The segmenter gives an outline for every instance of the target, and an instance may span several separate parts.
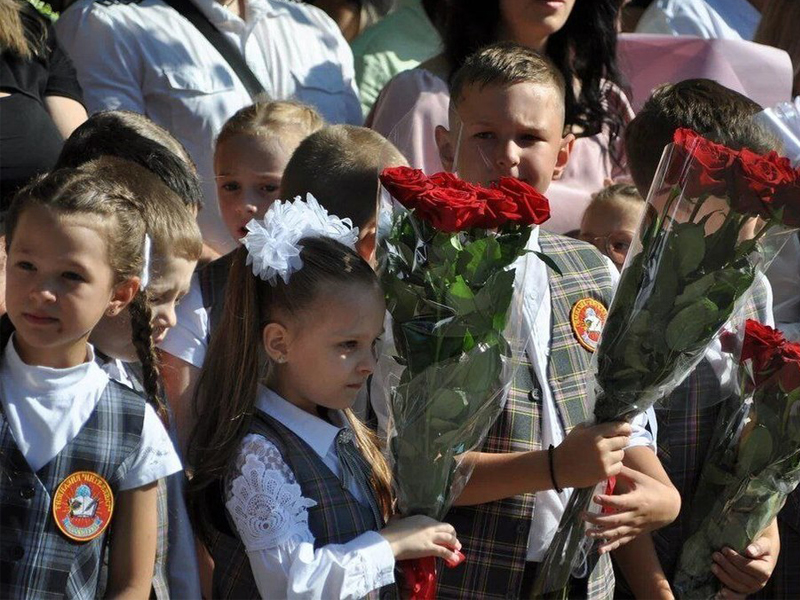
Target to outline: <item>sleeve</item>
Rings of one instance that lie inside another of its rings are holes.
[[[638,447],[649,447],[653,452],[657,452],[657,431],[658,427],[654,408],[650,407],[645,412],[638,415],[634,418],[631,424],[632,432],[627,448]]]
[[[303,496],[293,474],[274,445],[260,436],[252,434],[245,437],[226,485],[226,508],[247,552],[255,580],[262,598],[361,598],[371,591],[394,582],[394,557],[388,542],[376,532],[367,532],[344,544],[314,548],[314,539],[308,524],[308,508],[317,505],[314,501]]]
[[[73,6],[62,14],[55,26],[58,41],[74,63],[84,95],[85,104],[89,113],[105,110],[119,109],[145,113],[145,104],[142,91],[141,44],[146,42],[145,36],[136,36],[123,19],[115,19],[107,12],[119,7],[114,5],[106,7],[94,2],[84,2]]]
[[[120,484],[120,491],[138,488],[180,471],[182,467],[180,460],[171,440],[164,426],[151,405],[147,403],[145,410],[141,442],[136,456],[133,463]]]
[[[198,368],[202,368],[207,349],[209,331],[208,318],[208,313],[203,306],[202,296],[197,273],[193,275],[189,292],[176,307],[176,325],[170,329],[165,338],[159,345],[160,349]]]
[[[344,99],[346,119],[346,123],[353,125],[361,126],[364,122],[364,118],[359,98],[355,74],[354,59],[350,46],[342,35],[338,27],[335,23],[331,22],[332,29],[331,34],[336,39],[336,47],[337,61],[341,66],[343,79],[347,87],[347,92]]]
[[[49,44],[50,49],[48,77],[44,92],[44,96],[59,96],[69,98],[83,104],[83,95],[74,66],[59,44],[52,27],[48,26]]]

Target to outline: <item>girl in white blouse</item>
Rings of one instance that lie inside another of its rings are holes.
[[[111,380],[95,363],[93,350],[86,340],[101,317],[119,314],[137,295],[143,266],[144,222],[127,189],[114,182],[77,169],[61,169],[31,184],[17,196],[7,216],[7,315],[4,320],[0,377],[0,472],[14,474],[0,480],[0,510],[3,514],[2,552],[5,560],[0,582],[0,598],[43,597],[53,594],[70,598],[94,598],[103,592],[135,598],[148,598],[156,550],[156,480],[181,470],[180,462],[154,409],[133,392]],[[108,581],[101,581],[101,563],[107,544],[109,548]],[[108,543],[107,532],[113,527],[114,534]]]
[[[311,598],[357,598],[392,590],[395,560],[429,556],[455,560],[460,545],[451,526],[418,516],[384,522],[391,514],[390,472],[373,436],[349,409],[376,364],[376,345],[383,330],[385,306],[378,280],[370,266],[353,250],[358,235],[349,222],[328,215],[309,194],[307,201],[275,202],[262,222],[252,221],[233,262],[222,319],[214,333],[198,387],[198,417],[188,457],[195,468],[189,491],[189,502],[196,529],[209,543],[215,560],[214,597]]]

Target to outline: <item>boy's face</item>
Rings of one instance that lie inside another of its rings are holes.
[[[483,87],[471,85],[464,89],[459,104],[451,113],[451,130],[437,127],[436,140],[445,169],[455,172],[464,180],[485,185],[504,176],[517,178],[528,183],[542,193],[546,192],[552,180],[560,177],[566,165],[574,140],[572,135],[563,136],[564,118],[563,100],[555,88],[549,85],[524,82],[508,86],[490,85]]]

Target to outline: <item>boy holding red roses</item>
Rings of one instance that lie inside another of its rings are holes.
[[[674,85],[664,85],[653,93],[626,131],[626,146],[631,173],[640,192],[648,192],[664,147],[675,139],[678,145],[688,142],[692,132],[675,132],[685,127],[716,141],[702,143],[702,152],[694,155],[705,168],[691,171],[687,195],[726,194],[728,183],[723,178],[731,176],[742,185],[742,192],[733,198],[741,212],[761,213],[760,202],[776,202],[765,190],[746,184],[754,172],[771,174],[769,178],[759,177],[758,182],[773,179],[776,183],[788,175],[783,161],[771,154],[776,142],[756,125],[752,117],[762,109],[755,102],[710,80],[687,80]],[[709,359],[703,361],[656,411],[659,427],[659,456],[682,498],[681,512],[675,522],[652,535],[663,573],[626,574],[634,593],[641,589],[642,579],[667,577],[671,582],[681,548],[691,533],[689,525],[693,497],[720,410],[729,393],[720,389]],[[748,548],[747,557],[723,548],[714,556],[715,565],[712,570],[724,586],[725,597],[731,598],[754,593],[763,588],[776,566],[779,546],[784,545],[776,573],[782,575],[764,591],[764,597],[788,598],[800,596],[800,576],[796,568],[800,543],[800,495],[793,493],[779,518],[781,538],[794,539],[792,556],[787,556],[786,544],[780,542],[775,522]],[[768,283],[762,279],[755,282],[753,297],[745,307],[745,317],[772,324],[772,293]],[[733,151],[744,149],[736,161]],[[636,544],[650,544],[650,540],[642,538]]]
[[[446,520],[454,524],[465,541],[467,561],[458,569],[442,571],[438,590],[443,597],[509,598],[529,595],[536,572],[555,531],[569,495],[563,488],[592,486],[614,474],[637,491],[620,496],[600,496],[600,503],[619,511],[615,527],[607,531],[601,554],[590,557],[586,578],[572,581],[570,597],[610,598],[615,584],[607,553],[648,525],[669,522],[677,513],[678,497],[654,454],[655,430],[644,415],[632,424],[614,423],[588,427],[580,424],[592,418],[585,380],[594,346],[585,341],[588,315],[574,309],[586,306],[596,315],[606,313],[618,275],[615,266],[588,244],[533,229],[529,249],[550,257],[562,274],[556,275],[540,261],[529,261],[525,279],[523,310],[530,337],[505,407],[492,428],[482,451],[473,455],[475,467],[471,480]],[[564,133],[564,83],[558,70],[538,53],[513,44],[493,44],[470,57],[454,76],[451,88],[451,129],[437,128],[436,139],[444,166],[467,181],[487,185],[508,176],[524,181],[543,193],[566,166],[575,136]],[[622,465],[633,460],[642,466],[639,472]]]

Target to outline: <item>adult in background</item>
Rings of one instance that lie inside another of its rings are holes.
[[[58,38],[75,63],[90,113],[104,109],[123,109],[143,113],[177,137],[193,157],[203,184],[206,206],[198,218],[205,242],[220,254],[234,249],[217,207],[213,169],[213,141],[223,124],[238,110],[252,103],[250,95],[227,62],[188,20],[161,0],[79,0],[64,12],[55,26]],[[362,116],[355,87],[351,52],[335,23],[319,8],[283,0],[191,0],[201,13],[240,50],[249,67],[272,99],[294,98],[315,107],[329,123],[360,123]]]
[[[602,188],[606,179],[615,179],[625,174],[621,131],[633,115],[629,102],[620,88],[616,60],[617,20],[620,0],[563,0],[552,2],[540,0],[487,0],[479,3],[451,2],[444,7],[443,52],[415,69],[398,74],[382,91],[366,124],[389,138],[407,157],[411,166],[429,173],[443,170],[434,139],[435,126],[448,127],[449,79],[469,55],[485,45],[502,40],[513,41],[544,53],[554,62],[570,84],[566,90],[566,128],[577,137],[568,165],[559,181],[553,181],[548,191],[552,217],[542,226],[555,233],[565,233],[580,229],[580,220],[592,193]],[[532,137],[519,143],[536,143]]]
[[[735,39],[752,40],[761,17],[761,12],[768,4],[769,0],[655,0],[643,14],[637,26],[636,33],[644,33],[694,36],[709,39]]]
[[[88,117],[82,102],[82,94],[72,64],[58,45],[49,22],[25,0],[0,0],[0,214],[4,215],[14,194],[32,178],[51,169],[55,164],[66,137]],[[5,314],[5,244],[4,225],[0,224],[0,314]]]

